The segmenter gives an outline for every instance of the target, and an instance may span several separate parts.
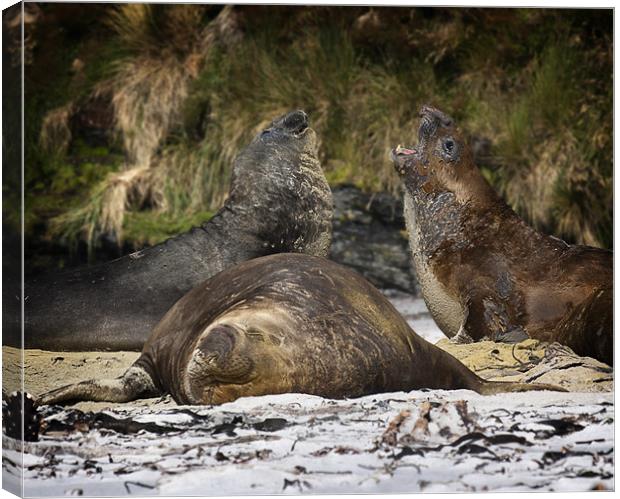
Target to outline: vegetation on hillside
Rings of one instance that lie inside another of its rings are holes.
[[[35,237],[51,237],[74,243],[83,239],[93,248],[106,237],[120,244],[125,239],[135,246],[155,242],[206,217],[221,205],[228,188],[231,163],[237,151],[270,119],[290,109],[304,108],[321,138],[321,160],[331,184],[351,182],[366,190],[400,191],[388,154],[390,146],[415,142],[419,106],[430,102],[453,115],[470,137],[485,175],[520,214],[540,229],[572,241],[606,247],[612,246],[612,10],[331,7],[239,7],[133,4],[88,6],[42,4],[40,22],[30,27],[35,41],[32,63],[26,67],[27,230]]]

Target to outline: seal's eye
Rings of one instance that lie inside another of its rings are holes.
[[[458,160],[459,154],[459,147],[456,141],[451,137],[446,137],[441,141],[439,151],[441,157],[448,161],[452,162]]]
[[[264,137],[270,134],[272,130],[270,129],[266,129],[261,132],[261,137]]]

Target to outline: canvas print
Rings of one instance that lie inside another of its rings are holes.
[[[3,10],[3,393],[3,487],[18,496],[228,495],[560,491],[614,491],[613,304],[613,9],[538,9],[516,8],[26,2]]]

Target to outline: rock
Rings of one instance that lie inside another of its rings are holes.
[[[359,272],[378,287],[398,289],[418,295],[417,283],[411,262],[404,222],[402,201],[387,193],[366,194],[350,184],[332,188],[335,206],[333,224],[333,236],[330,259],[353,268]]]
[[[483,378],[500,381],[537,382],[558,385],[572,392],[608,392],[613,390],[613,368],[591,357],[580,357],[569,348],[557,343],[549,344],[531,339],[515,344],[497,343],[488,341],[466,344],[454,344],[445,338],[435,344],[453,355]]]

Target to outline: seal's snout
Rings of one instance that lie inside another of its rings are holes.
[[[299,134],[303,132],[307,129],[309,125],[308,118],[307,114],[302,110],[296,110],[284,116],[282,123],[283,128],[287,131],[292,133]]]
[[[399,174],[404,175],[405,173],[407,160],[413,157],[417,154],[415,149],[402,147],[399,144],[397,147],[391,150],[390,156],[396,170]]]
[[[438,125],[445,127],[449,127],[454,124],[454,120],[449,116],[438,109],[428,105],[423,105],[420,111],[420,116],[423,120],[426,119],[434,122]]]
[[[199,343],[197,347],[206,358],[213,358],[216,360],[225,359],[231,355],[235,347],[237,334],[235,330],[232,327],[224,325],[218,325],[211,330]]]
[[[448,128],[453,127],[454,121],[452,118],[441,111],[431,106],[423,105],[419,114],[421,118],[419,131],[418,132],[418,137],[420,142],[424,142],[433,137],[439,128]]]

